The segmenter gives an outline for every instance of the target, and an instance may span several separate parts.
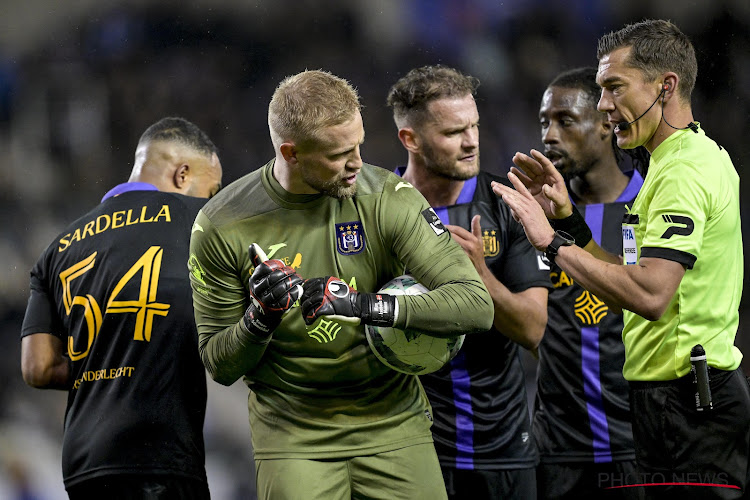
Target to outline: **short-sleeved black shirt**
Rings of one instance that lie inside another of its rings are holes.
[[[206,200],[150,190],[128,191],[106,200],[66,228],[44,252],[31,272],[31,292],[21,336],[47,332],[60,338],[68,348],[74,381],[68,396],[63,443],[63,475],[66,487],[88,479],[110,474],[167,474],[187,476],[205,481],[203,429],[206,403],[206,377],[198,352],[187,265],[190,234],[195,215]]]

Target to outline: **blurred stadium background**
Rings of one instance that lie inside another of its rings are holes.
[[[326,69],[351,81],[361,92],[367,136],[362,155],[366,161],[391,169],[406,161],[384,100],[389,86],[413,66],[440,63],[452,65],[480,78],[479,103],[482,125],[482,168],[502,174],[508,170],[512,153],[540,146],[537,116],[540,97],[549,80],[562,69],[594,64],[597,37],[628,22],[657,17],[672,19],[692,38],[698,52],[699,76],[693,103],[695,116],[709,134],[729,151],[741,176],[750,167],[750,141],[743,139],[750,111],[750,4],[745,0],[690,0],[679,2],[596,0],[194,0],[188,3],[170,0],[69,0],[0,0],[0,261],[3,273],[0,282],[0,344],[6,360],[0,367],[0,499],[66,499],[60,472],[60,445],[66,394],[28,389],[20,377],[19,331],[28,293],[28,272],[40,253],[65,224],[95,204],[110,187],[128,179],[135,143],[145,127],[165,115],[181,115],[205,129],[220,148],[226,184],[265,163],[273,154],[266,126],[267,103],[277,83],[285,76],[306,69]],[[209,483],[215,500],[255,499],[254,476],[246,412],[246,388],[240,381],[227,389],[211,382],[206,430]],[[748,300],[744,300],[738,344],[750,355]],[[748,196],[743,195],[743,214],[748,228]]]

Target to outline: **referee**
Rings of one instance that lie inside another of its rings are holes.
[[[591,238],[591,232],[579,214],[572,209],[562,177],[545,157],[534,150],[531,157],[517,153],[510,178],[516,190],[496,183],[493,190],[503,197],[520,219],[532,244],[553,259],[567,274],[614,309],[625,309],[623,337],[625,348],[624,377],[629,380],[638,476],[628,482],[642,484],[650,498],[741,498],[748,484],[748,451],[750,447],[750,389],[739,367],[743,355],[734,345],[739,320],[738,309],[742,288],[743,260],[739,205],[739,179],[727,151],[708,137],[693,117],[690,100],[697,73],[696,53],[689,39],[670,21],[646,20],[605,35],[599,41],[597,82],[603,88],[598,109],[608,114],[621,148],[631,149],[642,145],[652,154],[644,185],[623,221],[623,258],[605,252]],[[710,391],[697,386],[691,373],[691,352],[699,346],[706,353]]]

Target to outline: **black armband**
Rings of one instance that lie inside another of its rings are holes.
[[[360,295],[361,318],[363,323],[383,327],[392,327],[395,321],[396,296],[383,293],[364,293]]]
[[[571,215],[562,219],[549,219],[550,225],[557,231],[562,231],[569,234],[575,241],[576,245],[582,248],[586,246],[590,242],[593,237],[590,229],[581,215],[574,205],[573,210]]]

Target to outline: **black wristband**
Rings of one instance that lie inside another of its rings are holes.
[[[395,319],[396,297],[385,293],[364,293],[360,294],[361,318],[363,323],[375,326],[388,327],[393,326]]]
[[[592,233],[590,229],[583,218],[577,210],[575,206],[572,206],[573,210],[571,215],[563,219],[549,219],[550,225],[557,231],[563,231],[572,236],[578,246],[582,248],[586,246],[592,239]]]

